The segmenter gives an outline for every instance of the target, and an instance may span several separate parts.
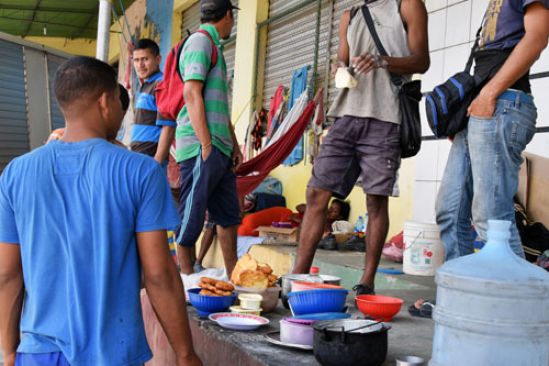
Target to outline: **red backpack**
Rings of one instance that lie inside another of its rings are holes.
[[[163,79],[157,86],[155,90],[155,94],[158,111],[162,119],[175,121],[179,113],[186,103],[183,96],[184,84],[179,68],[179,61],[185,42],[189,39],[190,35],[188,35],[171,50],[166,60]],[[210,34],[204,30],[200,29],[196,32],[206,35],[211,42],[212,46],[212,53],[210,70],[216,65],[218,56],[217,53],[217,48]]]

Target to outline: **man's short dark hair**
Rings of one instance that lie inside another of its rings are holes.
[[[77,56],[66,61],[57,69],[54,80],[54,90],[55,96],[61,108],[65,108],[76,101],[83,98],[96,97],[105,92],[109,93],[113,93],[118,86],[117,77],[113,68],[106,63],[94,58],[82,56]]]
[[[159,56],[160,54],[160,50],[158,44],[154,41],[150,39],[145,38],[143,39],[138,40],[135,46],[135,50],[141,50],[146,49],[150,50],[153,55],[155,56]]]
[[[350,204],[346,201],[341,200],[337,199],[334,199],[332,203],[336,203],[339,204],[340,208],[340,216],[343,220],[348,221],[350,214]]]

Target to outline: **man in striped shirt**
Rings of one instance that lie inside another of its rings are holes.
[[[176,159],[180,166],[181,178],[180,214],[182,221],[177,233],[178,255],[182,273],[188,274],[194,272],[190,257],[202,228],[207,208],[211,220],[217,224],[217,233],[223,253],[227,274],[230,275],[236,263],[236,229],[240,222],[240,209],[236,191],[236,179],[234,168],[242,162],[242,155],[230,119],[228,100],[227,70],[220,39],[228,39],[234,24],[233,10],[238,8],[234,7],[229,0],[201,0],[201,23],[200,30],[189,37],[184,46],[179,63],[179,69],[185,84],[184,92],[185,106],[178,115],[176,137]]]
[[[161,59],[159,48],[155,42],[149,39],[141,39],[136,44],[132,54],[134,67],[141,83],[139,91],[135,97],[134,114],[135,118],[132,130],[131,142],[130,146],[131,150],[151,156],[161,165],[166,165],[170,146],[173,140],[176,126],[175,121],[171,121],[158,118],[157,113],[157,107],[154,92],[157,85],[162,79],[163,75],[159,67]]]

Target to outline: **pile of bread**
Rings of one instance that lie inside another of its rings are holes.
[[[278,278],[273,272],[272,268],[267,263],[259,263],[248,254],[244,254],[238,261],[232,273],[231,278],[232,283],[240,287],[262,289],[276,286]]]
[[[234,289],[234,287],[231,283],[206,277],[201,277],[200,281],[199,286],[202,289],[199,294],[209,296],[231,296]]]

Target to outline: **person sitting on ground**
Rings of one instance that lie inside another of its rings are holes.
[[[0,179],[0,331],[5,365],[77,366],[99,365],[140,366],[152,357],[146,338],[141,310],[140,293],[142,280],[152,305],[176,355],[177,366],[202,365],[193,348],[182,283],[168,249],[166,229],[177,225],[178,218],[163,169],[149,157],[117,147],[106,141],[115,138],[123,117],[115,71],[107,64],[90,57],[74,57],[62,64],[56,72],[54,84],[55,95],[66,121],[66,127],[62,141],[54,141],[13,160],[5,169]]]

